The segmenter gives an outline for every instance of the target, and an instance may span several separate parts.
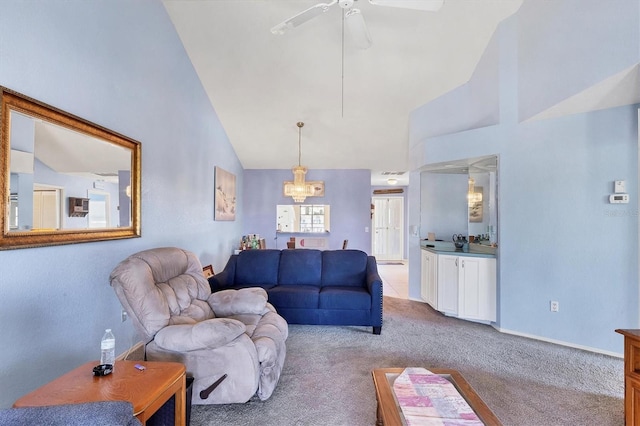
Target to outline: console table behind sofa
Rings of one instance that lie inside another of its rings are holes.
[[[231,256],[223,271],[209,279],[212,292],[228,289],[251,287],[262,287],[267,291],[270,303],[276,308],[277,312],[291,324],[373,326],[373,334],[380,334],[382,323],[382,282],[378,272],[375,258],[359,250],[333,250],[295,249],[279,250],[269,249],[267,250],[247,250]]]

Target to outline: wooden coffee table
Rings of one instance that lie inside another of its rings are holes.
[[[377,406],[377,426],[397,426],[406,425],[392,387],[395,380],[404,370],[404,368],[386,368],[382,369],[376,369],[372,372],[374,384],[376,392]],[[446,369],[429,369],[429,371],[444,377],[451,382],[484,424],[488,426],[501,426],[502,424],[495,415],[476,393],[469,384],[458,371]]]
[[[14,403],[14,407],[26,407],[56,405],[103,401],[129,401],[133,406],[134,415],[143,424],[175,394],[175,425],[185,426],[186,392],[185,366],[181,363],[171,362],[116,361],[114,373],[103,377],[93,376],[92,368],[100,362],[94,361],[85,364],[65,374],[19,399]],[[136,363],[144,366],[145,370],[141,371],[135,368]]]

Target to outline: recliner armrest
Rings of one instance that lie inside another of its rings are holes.
[[[217,317],[226,317],[241,314],[264,314],[266,311],[268,296],[266,291],[259,287],[250,287],[236,290],[225,290],[213,293],[209,297],[207,301]]]
[[[193,351],[208,348],[215,348],[224,346],[236,339],[239,336],[245,333],[246,327],[243,323],[237,320],[226,318],[216,318],[207,320],[191,325],[192,324],[171,325],[163,328],[155,335],[154,340],[158,346],[164,349],[178,352]]]

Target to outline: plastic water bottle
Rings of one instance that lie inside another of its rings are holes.
[[[101,353],[100,364],[110,364],[113,366],[115,363],[115,338],[113,334],[110,329],[106,329],[101,341]]]

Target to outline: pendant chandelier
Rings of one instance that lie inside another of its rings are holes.
[[[305,182],[305,176],[307,172],[307,168],[301,165],[301,130],[304,125],[303,121],[297,123],[299,137],[298,142],[299,147],[298,165],[293,167],[292,170],[294,177],[293,182],[288,181],[284,183],[284,195],[288,197],[292,197],[293,201],[297,203],[305,202],[306,197],[313,196],[315,192],[313,183],[309,182]]]
[[[475,180],[471,177],[469,177],[468,182],[468,190],[467,197],[469,204],[473,204],[475,203],[482,202],[482,193],[480,192],[475,192]]]

